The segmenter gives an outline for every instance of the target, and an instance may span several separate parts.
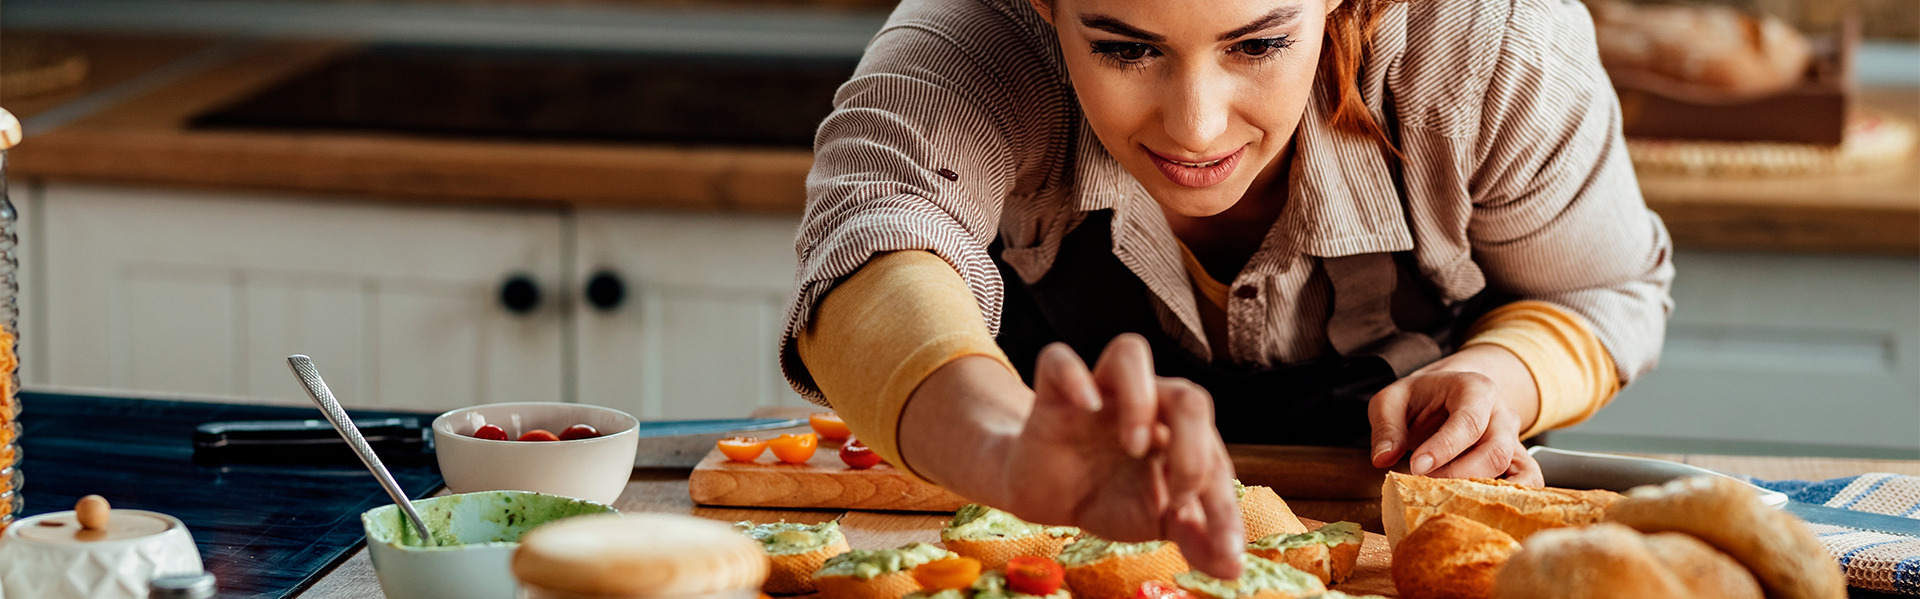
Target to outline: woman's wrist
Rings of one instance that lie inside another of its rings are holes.
[[[1521,431],[1530,430],[1540,414],[1540,396],[1537,385],[1529,368],[1517,355],[1503,347],[1492,344],[1476,344],[1467,346],[1427,367],[1425,370],[1474,372],[1486,376],[1494,382],[1500,401],[1515,414]]]
[[[920,383],[903,408],[897,435],[902,458],[920,475],[973,501],[993,505],[1003,505],[1011,479],[1007,462],[1009,444],[1019,436],[1032,409],[1033,391],[1000,361],[983,356],[963,356],[938,368]]]

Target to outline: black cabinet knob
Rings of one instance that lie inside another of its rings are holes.
[[[513,314],[520,315],[528,314],[538,307],[541,299],[541,292],[537,284],[529,275],[517,274],[508,278],[502,285],[499,292],[499,299],[503,307]]]
[[[588,281],[585,288],[585,296],[590,305],[602,312],[609,312],[615,310],[623,303],[627,293],[626,287],[622,279],[617,273],[607,270],[599,270]]]

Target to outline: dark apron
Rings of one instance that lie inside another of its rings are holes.
[[[1054,264],[1040,281],[1027,285],[1002,259],[998,242],[990,249],[1007,287],[999,343],[1030,385],[1039,350],[1056,340],[1067,343],[1091,366],[1114,336],[1129,332],[1140,334],[1151,344],[1155,368],[1160,376],[1187,378],[1208,390],[1214,399],[1218,429],[1227,443],[1345,446],[1366,446],[1369,437],[1368,400],[1386,385],[1454,350],[1469,325],[1494,304],[1487,292],[1452,307],[1444,306],[1418,276],[1406,253],[1378,253],[1323,259],[1333,292],[1327,332],[1331,348],[1321,357],[1265,369],[1241,368],[1200,361],[1161,328],[1148,288],[1112,252],[1111,211],[1094,212],[1065,237]]]

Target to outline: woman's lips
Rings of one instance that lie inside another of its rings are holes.
[[[1229,154],[1202,161],[1189,162],[1172,160],[1148,149],[1147,152],[1163,175],[1176,184],[1192,188],[1206,188],[1220,183],[1232,175],[1246,148],[1242,147]]]

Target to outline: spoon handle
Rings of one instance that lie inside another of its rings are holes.
[[[349,444],[397,505],[405,514],[426,546],[432,546],[434,541],[423,521],[398,484],[331,393],[308,356],[298,354],[287,357],[289,365],[307,392],[336,430]]]

